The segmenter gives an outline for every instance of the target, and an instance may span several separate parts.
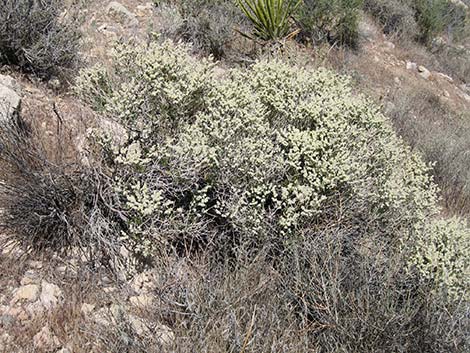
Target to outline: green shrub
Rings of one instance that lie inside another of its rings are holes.
[[[437,221],[428,224],[419,234],[416,240],[416,254],[412,261],[426,278],[432,279],[438,286],[438,290],[442,290],[450,297],[455,300],[469,301],[470,295],[469,291],[470,285],[470,231],[466,223],[458,219],[443,220]]]
[[[315,43],[325,41],[342,45],[348,45],[353,47],[357,45],[359,13],[363,0],[304,0],[297,13],[296,18],[301,28],[300,38],[304,40],[309,40]]]
[[[429,43],[435,35],[441,32],[445,29],[447,22],[447,18],[448,0],[419,0],[415,2],[416,17],[420,30],[419,39],[425,43]]]
[[[383,28],[385,34],[390,34],[405,38],[414,38],[418,32],[418,25],[414,14],[414,10],[409,1],[397,0],[364,0],[364,9],[379,21]]]
[[[263,40],[277,40],[282,39],[288,36],[291,30],[289,21],[292,14],[300,4],[302,0],[237,0],[238,4],[244,13],[254,26],[254,35]]]
[[[36,1],[26,0],[3,0],[0,5],[0,62],[5,64],[16,65],[22,70],[36,74],[41,77],[47,78],[53,75],[58,75],[71,68],[77,63],[80,34],[78,30],[78,22],[73,12],[64,16],[62,12],[65,8],[61,1],[55,0]]]

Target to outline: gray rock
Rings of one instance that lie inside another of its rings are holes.
[[[63,299],[63,295],[61,289],[56,285],[49,283],[45,281],[42,281],[41,287],[42,287],[40,298],[41,303],[44,308],[50,309],[56,307]]]
[[[8,328],[14,325],[16,321],[16,319],[14,316],[7,314],[0,316],[0,327]]]
[[[111,1],[108,5],[106,9],[106,12],[111,16],[115,18],[120,22],[123,24],[131,25],[134,26],[138,24],[138,21],[135,14],[128,10],[125,6],[120,3],[116,1]]]
[[[83,303],[81,307],[81,311],[84,315],[88,315],[92,313],[95,308],[95,305],[86,303]]]
[[[37,300],[39,296],[40,290],[39,291],[39,286],[34,284],[29,284],[31,285],[26,285],[18,288],[15,292],[12,300],[11,303],[13,305],[19,302],[25,301],[28,302],[33,302]]]
[[[428,69],[421,65],[417,67],[419,68],[418,69],[419,75],[423,78],[427,80],[431,77],[431,73]]]
[[[144,5],[138,5],[136,8],[137,15],[141,17],[151,14],[154,8],[155,8],[155,4],[151,3],[152,2],[148,2]]]
[[[454,81],[453,78],[443,73],[439,72],[438,71],[437,76],[452,83]]]
[[[44,351],[53,351],[57,350],[60,346],[60,342],[54,334],[48,325],[44,326],[33,338],[34,347],[39,350]]]
[[[0,121],[8,122],[19,110],[21,102],[21,98],[17,91],[19,91],[19,87],[14,79],[9,76],[0,75]]]
[[[407,61],[406,64],[406,69],[409,70],[417,70],[417,65],[416,63]]]

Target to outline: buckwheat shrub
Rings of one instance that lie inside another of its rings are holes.
[[[293,67],[279,61],[262,61],[246,69],[232,69],[221,79],[216,79],[212,72],[213,63],[190,56],[188,46],[167,41],[162,44],[153,43],[148,46],[121,45],[117,48],[110,89],[101,91],[104,111],[128,130],[127,143],[111,144],[109,139],[102,139],[102,147],[108,153],[116,192],[121,203],[116,206],[128,221],[123,233],[132,243],[135,251],[149,257],[170,245],[185,251],[211,245],[215,251],[244,247],[254,250],[260,244],[271,243],[274,249],[286,249],[313,229],[321,230],[332,223],[354,229],[350,234],[379,231],[395,247],[409,239],[422,238],[425,227],[437,213],[437,189],[429,174],[429,167],[396,136],[389,122],[367,98],[352,94],[348,78],[323,70]],[[90,91],[86,72],[81,78],[77,91],[86,96]],[[426,250],[417,246],[416,254]],[[447,236],[454,237],[455,233],[451,229]],[[462,275],[462,267],[455,270]]]

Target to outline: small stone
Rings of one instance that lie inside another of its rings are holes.
[[[100,308],[93,316],[93,321],[98,324],[103,326],[107,326],[111,324],[110,320],[110,316],[108,310],[104,308]]]
[[[0,120],[7,122],[19,111],[21,102],[21,98],[17,92],[9,86],[0,83]],[[11,82],[6,78],[2,79],[2,81],[7,82]]]
[[[103,287],[103,292],[107,294],[110,294],[115,292],[118,290],[114,287],[105,287],[104,289]]]
[[[40,291],[39,290],[39,286],[34,284],[30,284],[18,288],[15,292],[13,298],[11,302],[12,306],[18,302],[24,301],[29,302],[33,302],[37,300],[39,296]]]
[[[0,348],[5,348],[13,342],[13,337],[9,335],[9,334],[5,332],[6,333],[1,334],[0,337]]]
[[[125,315],[125,311],[123,307],[120,305],[116,304],[112,304],[109,309],[114,319],[121,321]]]
[[[85,315],[89,315],[95,309],[95,305],[86,303],[83,303],[81,307],[81,312]]]
[[[36,269],[42,269],[43,265],[44,264],[40,261],[30,261],[29,264],[30,267]]]
[[[136,7],[136,11],[138,16],[141,17],[151,14],[155,6],[153,3],[149,2],[148,2],[144,5],[139,5]]]
[[[423,78],[427,80],[428,79],[431,77],[431,74],[429,70],[425,67],[421,65],[417,67],[419,68],[418,69],[419,75]]]
[[[22,308],[21,307],[17,308],[10,308],[7,312],[7,314],[13,316],[16,320],[21,321],[25,321],[29,319],[30,318],[29,314]]]
[[[56,307],[63,299],[63,295],[61,290],[57,285],[49,283],[45,281],[42,281],[42,289],[40,297],[41,303],[45,308],[50,309]]]
[[[443,96],[447,98],[451,96],[450,95],[448,91],[444,90],[443,91]]]
[[[142,337],[143,337],[152,333],[151,332],[149,328],[149,324],[145,321],[144,320],[132,315],[130,315],[128,319],[132,327],[137,334],[138,335]]]
[[[460,86],[461,90],[465,92],[466,93],[470,94],[470,84],[461,84]]]
[[[389,41],[385,41],[384,44],[384,45],[387,50],[391,50],[395,49],[395,47],[394,43],[393,43]]]
[[[141,295],[137,296],[134,296],[129,298],[129,301],[135,306],[141,307],[145,307],[149,306],[153,303],[153,299],[151,296],[147,295]]]
[[[468,102],[470,102],[470,95],[467,94],[463,92],[459,92],[458,95],[463,99]]]
[[[397,76],[396,78],[395,76],[394,81],[397,85],[401,85],[401,82],[399,78]]]
[[[174,341],[175,337],[175,336],[173,332],[168,326],[161,324],[159,324],[155,331],[155,335],[162,345],[169,345]]]
[[[20,282],[21,285],[23,286],[31,284],[35,284],[36,280],[37,282],[38,277],[37,273],[31,270],[27,270],[29,271],[26,271],[23,277]]]
[[[0,327],[8,328],[14,325],[16,320],[16,318],[12,315],[6,314],[0,316]]]
[[[406,64],[406,69],[409,70],[417,70],[417,65],[416,63],[407,61]]]
[[[54,335],[52,331],[47,324],[44,328],[33,337],[33,343],[35,348],[39,350],[48,351],[54,351],[60,347],[60,342],[56,336]]]

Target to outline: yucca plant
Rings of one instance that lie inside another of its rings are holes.
[[[237,0],[238,5],[254,26],[254,35],[263,40],[275,40],[282,39],[296,32],[290,32],[289,21],[290,16],[293,12],[300,4],[303,0]]]

